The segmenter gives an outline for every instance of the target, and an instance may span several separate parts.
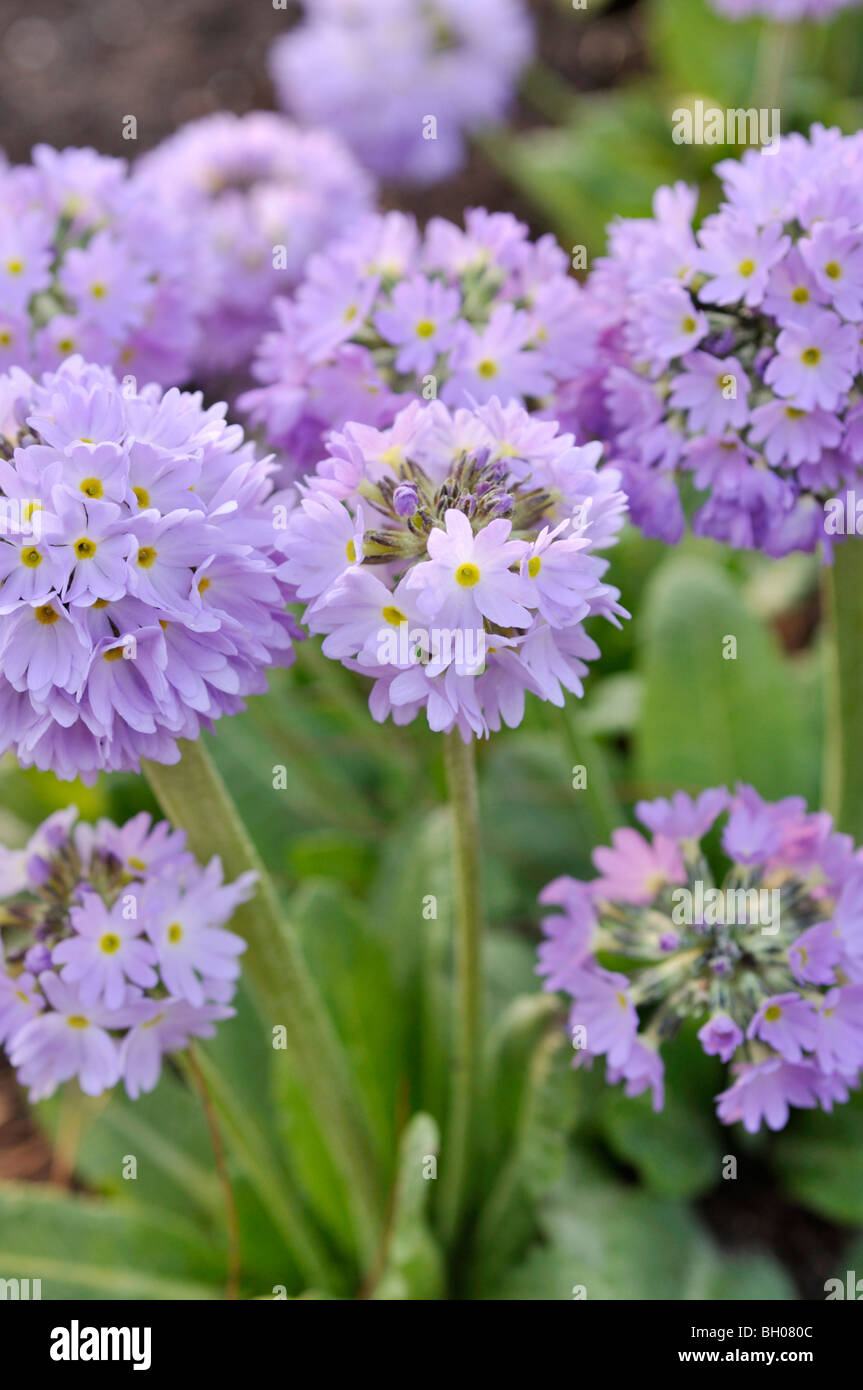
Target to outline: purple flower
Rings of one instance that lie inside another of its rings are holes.
[[[469,7],[456,0],[436,0],[433,6],[419,6],[415,0],[357,0],[350,5],[307,2],[305,19],[272,46],[270,68],[281,105],[308,125],[331,127],[346,139],[360,159],[383,177],[428,183],[454,172],[464,160],[464,136],[477,127],[500,120],[510,102],[519,72],[532,55],[532,29],[522,0],[473,0]]]
[[[612,846],[593,851],[599,877],[584,883],[563,876],[548,884],[539,897],[561,910],[543,918],[537,968],[549,990],[561,989],[574,1000],[570,1022],[579,1057],[606,1055],[608,1083],[623,1081],[630,1096],[652,1087],[655,1108],[661,1108],[663,1068],[657,1053],[690,1019],[700,1020],[697,1036],[705,1053],[731,1066],[734,1083],[717,1097],[719,1119],[755,1131],[763,1120],[774,1130],[786,1124],[790,1106],[830,1108],[846,1100],[863,1072],[863,870],[851,837],[836,834],[826,813],[808,814],[801,797],[768,804],[749,786],[739,786],[731,797],[725,788],[709,789],[694,799],[682,792],[636,807],[639,817],[655,834],[650,843],[628,827],[612,832]],[[729,862],[719,867],[699,842],[722,813],[728,814],[721,845]],[[605,968],[608,959],[629,964],[613,974]]]
[[[14,914],[0,910],[0,930],[10,948],[0,966],[0,1039],[33,1101],[51,1095],[58,1085],[76,1076],[86,1094],[97,1095],[123,1079],[132,1098],[157,1085],[163,1054],[184,1048],[191,1037],[212,1037],[216,1021],[229,1018],[244,941],[224,928],[236,907],[252,894],[254,874],[224,885],[218,859],[203,870],[185,849],[185,835],[142,814],[121,828],[104,820],[93,826],[75,822],[77,811],[71,807],[42,825],[23,854],[27,864],[6,883],[0,878],[0,898],[14,897]],[[180,937],[164,924],[166,915],[182,924]]]
[[[698,1032],[697,1036],[706,1055],[718,1055],[723,1063],[727,1063],[744,1040],[743,1032],[728,1015],[718,1014],[710,1018]]]
[[[658,798],[652,802],[641,801],[636,804],[635,811],[640,821],[656,835],[678,840],[701,839],[728,805],[729,797],[726,788],[704,790],[694,799],[683,792],[675,792],[671,798]]]
[[[302,130],[284,117],[268,112],[252,112],[242,116],[221,112],[189,123],[140,159],[133,182],[149,197],[156,196],[195,240],[195,283],[201,287],[200,336],[194,359],[199,373],[225,372],[243,366],[263,333],[275,327],[274,297],[293,290],[311,253],[372,208],[372,183],[337,136],[324,130]]]
[[[9,340],[1,369],[15,364],[34,372],[52,370],[76,352],[144,380],[176,385],[189,377],[199,336],[200,280],[193,272],[197,254],[193,228],[174,216],[162,200],[140,188],[123,161],[101,156],[92,150],[56,150],[37,145],[30,165],[4,166],[0,174],[0,319],[6,321]]]
[[[278,304],[279,329],[263,338],[252,369],[261,386],[242,395],[239,405],[264,427],[270,443],[284,454],[285,481],[322,459],[328,430],[352,423],[383,430],[410,399],[441,398],[450,408],[497,400],[528,403],[556,420],[555,396],[560,384],[593,361],[596,329],[582,312],[583,292],[570,273],[565,255],[549,236],[531,244],[526,227],[509,214],[467,210],[464,229],[437,217],[422,236],[413,218],[397,212],[366,218],[312,259],[293,297]]]
[[[293,592],[279,575],[276,518],[291,505],[272,492],[271,465],[257,460],[238,427],[225,424],[223,405],[204,410],[199,396],[120,385],[109,371],[73,358],[37,382],[20,372],[0,379],[0,399],[8,389],[17,403],[17,424],[11,428],[12,460],[0,460],[0,498],[28,498],[17,533],[0,534],[0,693],[17,692],[13,714],[0,724],[0,750],[13,747],[21,764],[50,768],[60,777],[94,779],[99,769],[136,769],[141,756],[171,762],[177,737],[196,737],[202,724],[241,708],[241,696],[260,690],[263,668],[290,662],[293,624],[284,607]]]
[[[703,496],[693,516],[693,531],[739,548],[758,548],[773,556],[821,547],[829,561],[835,532],[829,506],[841,485],[863,487],[859,416],[863,322],[863,140],[814,125],[808,138],[795,134],[716,165],[725,196],[718,210],[693,231],[695,196],[682,186],[658,190],[652,218],[618,221],[609,228],[609,254],[590,271],[579,308],[594,345],[588,361],[571,365],[569,382],[556,387],[563,426],[600,439],[623,476],[634,521],[650,535],[674,544],[684,531],[679,492],[685,473]],[[807,0],[775,0],[791,13]]]
[[[442,402],[408,404],[387,430],[354,423],[329,439],[327,456],[300,487],[300,504],[289,513],[281,541],[284,559],[279,573],[308,604],[303,617],[311,632],[324,636],[324,654],[376,679],[369,704],[375,718],[407,722],[423,710],[433,730],[459,729],[465,740],[520,721],[527,691],[561,705],[566,689],[582,694],[582,680],[599,649],[583,631],[582,621],[594,613],[616,622],[622,614],[617,591],[603,581],[607,563],[595,553],[613,542],[622,520],[623,504],[614,469],[597,472],[597,448],[580,448],[550,422],[534,420],[520,404],[492,402],[451,412]]]

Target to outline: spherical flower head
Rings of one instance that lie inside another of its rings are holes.
[[[192,373],[200,331],[201,290],[194,270],[197,254],[192,228],[150,191],[146,193],[129,173],[126,162],[83,149],[56,150],[40,144],[33,151],[31,164],[0,168],[0,372],[16,365],[35,373],[51,370],[77,352],[124,375],[169,386],[186,382]]]
[[[857,522],[850,496],[863,485],[863,413],[860,408],[863,319],[863,137],[814,126],[808,139],[795,133],[716,166],[725,194],[719,209],[694,230],[696,195],[682,185],[658,190],[652,218],[621,220],[609,229],[609,252],[588,276],[583,313],[598,326],[599,341],[592,365],[558,393],[570,409],[561,416],[566,427],[602,439],[611,462],[620,467],[635,522],[647,533],[675,544],[685,527],[679,487],[686,474],[701,502],[692,518],[694,531],[740,548],[758,548],[773,556],[821,546],[825,559]]]
[[[617,590],[603,582],[607,563],[597,552],[614,541],[625,505],[613,469],[597,473],[598,447],[580,448],[548,422],[534,420],[516,401],[504,407],[496,402],[453,411],[441,402],[408,405],[387,430],[352,423],[330,439],[328,455],[300,487],[301,501],[289,517],[280,545],[285,559],[278,573],[307,604],[303,619],[311,632],[324,635],[324,654],[374,678],[370,706],[375,719],[405,723],[424,711],[432,730],[459,730],[464,740],[521,722],[527,692],[561,706],[567,690],[582,694],[582,679],[598,650],[584,629],[584,620],[598,613],[615,623],[622,614]]]
[[[303,22],[275,42],[270,55],[270,69],[280,105],[307,125],[330,127],[346,140],[363,163],[386,179],[430,184],[458,170],[465,157],[465,136],[480,126],[502,119],[512,99],[519,74],[533,53],[532,29],[523,0],[439,0],[420,5],[414,0],[359,0],[347,6],[339,0],[309,0]]]
[[[573,1000],[568,1021],[577,1063],[604,1054],[609,1082],[624,1081],[629,1096],[652,1089],[654,1108],[662,1108],[662,1047],[689,1019],[698,1021],[697,1036],[705,1053],[730,1066],[731,1084],[716,1098],[719,1119],[756,1131],[763,1122],[775,1130],[786,1124],[790,1107],[830,1107],[858,1083],[863,1063],[863,866],[850,838],[836,834],[826,814],[809,815],[800,797],[769,804],[752,788],[741,784],[733,793],[714,787],[693,798],[682,792],[637,806],[640,821],[656,833],[650,842],[629,828],[614,832],[613,847],[594,851],[600,876],[584,883],[562,876],[542,890],[541,901],[559,909],[545,918],[537,968],[548,989],[565,991]],[[724,815],[721,863],[709,859],[699,840]]]
[[[21,764],[92,782],[101,770],[137,770],[141,757],[175,763],[178,738],[194,738],[217,718],[243,708],[243,696],[264,689],[266,667],[290,664],[295,627],[284,606],[292,594],[278,576],[275,524],[284,507],[272,491],[271,464],[257,457],[238,426],[226,425],[223,404],[204,409],[199,395],[121,385],[110,371],[74,357],[37,381],[19,370],[0,379],[0,607],[0,752],[13,748]]]
[[[188,228],[196,250],[195,281],[202,288],[201,331],[194,362],[197,375],[231,372],[245,365],[262,334],[276,326],[272,301],[293,289],[310,254],[373,208],[374,184],[337,135],[325,130],[303,130],[284,117],[270,112],[252,112],[242,116],[222,112],[188,123],[139,160],[135,170],[135,185],[170,208],[175,221]]]
[[[521,401],[537,413],[555,419],[556,391],[576,371],[590,368],[596,334],[579,310],[584,296],[561,249],[550,235],[531,243],[527,228],[510,215],[475,209],[466,212],[464,227],[434,217],[423,235],[411,216],[395,212],[366,218],[310,261],[294,297],[278,302],[279,329],[262,339],[252,370],[261,385],[242,396],[239,403],[264,430],[271,445],[283,452],[286,482],[320,459],[326,433],[351,421],[382,427],[391,423],[408,398],[441,399],[451,407],[497,399]]]
[[[225,928],[237,906],[254,893],[254,874],[225,885],[218,858],[204,870],[185,849],[185,835],[142,814],[121,828],[105,820],[94,826],[77,822],[77,809],[72,807],[47,821],[15,859],[15,876],[0,884],[0,1039],[32,1101],[50,1096],[58,1085],[75,1078],[86,1095],[97,1095],[123,1081],[132,1099],[156,1086],[164,1054],[183,1049],[193,1037],[212,1037],[216,1021],[229,1018],[245,941]]]

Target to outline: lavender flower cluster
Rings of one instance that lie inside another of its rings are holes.
[[[203,409],[200,394],[120,385],[110,370],[74,357],[37,381],[17,368],[0,379],[0,753],[13,747],[21,765],[53,770],[62,779],[94,780],[99,770],[137,769],[141,756],[168,763],[178,761],[177,738],[194,738],[220,716],[244,708],[242,696],[264,689],[267,666],[290,663],[295,625],[285,610],[286,593],[273,555],[272,464],[257,458],[239,426],[226,424],[224,404]]]
[[[216,1022],[230,1017],[245,941],[224,928],[237,906],[253,894],[254,873],[225,885],[219,859],[202,868],[185,849],[185,835],[141,813],[121,828],[108,821],[78,824],[76,806],[55,813],[39,828],[24,851],[0,850],[0,1040],[33,1102],[50,1096],[57,1086],[75,1077],[86,1094],[97,1095],[123,1081],[131,1098],[156,1087],[164,1054],[184,1049],[192,1037],[213,1037]]]
[[[718,1118],[755,1132],[763,1121],[774,1131],[786,1125],[790,1107],[830,1109],[858,1085],[863,1064],[863,856],[848,836],[837,834],[827,813],[807,814],[802,797],[769,803],[743,784],[731,795],[724,788],[637,804],[636,810],[651,839],[629,828],[614,832],[611,846],[593,852],[599,877],[585,883],[564,876],[546,886],[540,900],[562,909],[545,920],[538,969],[550,990],[561,989],[573,998],[570,1023],[579,1066],[602,1054],[610,1083],[624,1082],[628,1096],[652,1090],[654,1109],[662,1109],[664,1066],[658,1049],[688,1019],[704,1020],[697,1035],[705,1052],[731,1064],[732,1084],[717,1097]],[[727,811],[720,844],[727,863],[722,878],[715,878],[700,842]],[[599,957],[609,954],[632,963],[625,969],[607,969]]]
[[[502,118],[511,100],[518,75],[533,53],[532,28],[521,0],[434,0],[420,5],[416,0],[306,0],[302,24],[275,42],[269,63],[280,105],[305,123],[337,130],[365,165],[383,177],[426,183],[445,177],[460,166],[465,156],[465,133]]]
[[[863,137],[814,126],[808,138],[794,134],[782,138],[774,151],[752,151],[716,166],[726,197],[719,210],[693,232],[696,192],[681,184],[657,191],[652,219],[619,220],[610,230],[610,255],[598,263],[588,280],[592,319],[602,332],[593,370],[572,386],[569,405],[582,430],[598,433],[622,471],[635,522],[649,534],[676,543],[685,525],[678,481],[684,477],[708,497],[694,514],[694,531],[738,547],[762,549],[773,556],[831,543],[823,506],[843,485],[860,483],[863,460],[861,337],[863,330]]]
[[[495,398],[484,405],[450,411],[443,402],[409,404],[386,430],[354,423],[330,438],[327,456],[300,487],[301,501],[289,518],[281,543],[285,558],[279,573],[308,605],[303,618],[312,633],[325,634],[324,654],[376,679],[369,702],[374,718],[404,724],[424,710],[432,730],[459,730],[464,740],[521,722],[526,691],[562,706],[566,689],[582,695],[582,678],[598,650],[583,628],[584,618],[597,613],[617,623],[619,593],[601,580],[608,563],[593,552],[614,542],[626,505],[615,469],[597,470],[598,444],[580,448],[552,422],[534,420],[516,400],[503,407]]]
[[[55,150],[42,144],[34,149],[31,165],[0,167],[0,372],[14,365],[36,373],[54,369],[64,358],[79,353],[91,360],[163,385],[181,384],[191,376],[199,335],[200,292],[194,274],[194,244],[183,224],[130,176],[125,161],[103,156],[90,149]]]
[[[394,212],[369,218],[310,260],[305,277],[293,298],[276,304],[281,328],[263,338],[252,373],[264,385],[241,396],[239,403],[266,432],[270,445],[286,453],[286,475],[303,472],[321,456],[324,433],[352,421],[380,427],[390,424],[407,395],[439,397],[451,407],[498,398],[519,400],[535,409],[552,405],[557,388],[591,364],[596,339],[579,315],[584,295],[552,235],[531,243],[526,227],[509,214],[468,210],[464,228],[434,217],[422,236],[413,217]]]
[[[170,208],[176,223],[186,227],[195,252],[195,281],[203,300],[200,316],[201,334],[195,368],[206,375],[244,366],[263,333],[276,325],[271,305],[276,295],[294,289],[309,254],[373,207],[373,183],[337,136],[325,130],[302,130],[285,118],[271,112],[253,112],[243,116],[220,112],[187,124],[137,163],[136,181]]]

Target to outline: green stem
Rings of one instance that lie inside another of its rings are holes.
[[[365,1263],[372,1259],[379,1240],[383,1206],[376,1156],[367,1121],[353,1087],[347,1059],[306,964],[296,933],[284,916],[277,893],[202,739],[180,742],[181,762],[172,766],[146,762],[143,767],[167,819],[186,830],[190,850],[202,861],[218,854],[228,881],[251,869],[259,876],[256,895],[237,909],[232,924],[249,943],[243,962],[245,974],[255,991],[269,1024],[285,1027],[287,1050],[296,1074],[306,1092],[335,1163],[341,1168],[352,1209],[359,1252]]]
[[[793,63],[796,36],[794,25],[765,20],[757,48],[752,93],[753,104],[768,110],[781,109]]]
[[[186,1068],[201,1101],[208,1127],[216,1172],[222,1192],[225,1216],[227,1250],[226,1299],[232,1301],[238,1298],[241,1269],[241,1254],[238,1217],[236,1203],[226,1161],[222,1137],[212,1098],[198,1063],[194,1047],[190,1043],[185,1060]]]
[[[863,733],[863,543],[853,535],[835,547],[833,566],[823,569],[823,594],[827,633],[826,653],[827,697],[825,712],[825,750],[822,801],[834,816],[839,829],[853,836],[858,843],[863,842],[863,757],[859,752]]]
[[[451,811],[455,881],[455,1036],[448,1132],[442,1155],[444,1164],[442,1177],[440,1218],[446,1240],[453,1242],[458,1234],[470,1177],[479,1074],[482,1030],[482,925],[479,856],[479,814],[474,741],[466,744],[456,730],[446,736],[445,749],[448,788]]]

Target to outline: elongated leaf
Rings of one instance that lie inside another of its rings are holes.
[[[118,1299],[173,1300],[221,1298],[225,1256],[175,1215],[145,1214],[97,1199],[70,1196],[33,1184],[4,1184],[0,1186],[0,1270],[3,1278],[41,1278],[43,1299]]]
[[[388,1239],[386,1266],[372,1296],[379,1300],[434,1299],[440,1297],[444,1286],[445,1272],[443,1256],[428,1221],[428,1209],[439,1145],[438,1127],[430,1115],[416,1114],[401,1137],[393,1212]]]

